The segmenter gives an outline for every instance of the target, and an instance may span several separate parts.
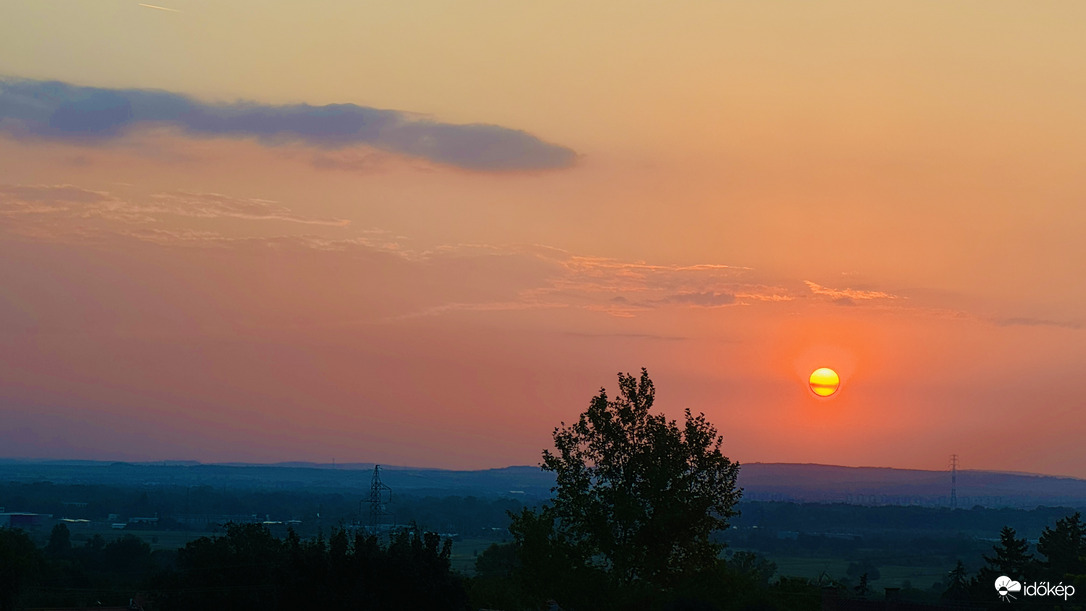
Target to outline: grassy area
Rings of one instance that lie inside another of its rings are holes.
[[[140,538],[151,546],[152,550],[177,549],[182,547],[190,541],[206,536],[211,537],[222,533],[190,531],[156,530],[134,530],[89,527],[85,528],[72,529],[72,545],[81,545],[95,535],[100,535],[108,542],[122,537],[126,535],[134,535]]]
[[[211,537],[222,536],[223,532],[113,529],[106,526],[87,526],[72,528],[72,544],[78,546],[97,535],[102,536],[105,541],[109,542],[127,535],[135,535],[149,544],[153,550],[173,550],[183,547],[189,542],[202,537]],[[469,575],[473,573],[476,557],[492,544],[500,541],[492,539],[463,539],[453,543],[451,562],[453,569]],[[43,531],[39,536],[39,544],[43,545],[47,539],[47,533]]]
[[[480,554],[492,544],[501,542],[491,539],[464,539],[453,542],[451,561],[452,569],[467,575],[474,575],[475,559]]]
[[[847,570],[850,563],[848,559],[834,558],[785,557],[769,557],[777,566],[777,575],[801,577],[817,581],[823,575],[836,579],[847,578]],[[927,590],[935,583],[941,581],[946,575],[948,568],[943,566],[916,566],[878,565],[880,576],[878,580],[871,582],[873,587],[879,588],[892,587],[901,587],[907,580],[914,589]]]

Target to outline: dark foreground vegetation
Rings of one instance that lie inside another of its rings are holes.
[[[623,585],[602,569],[567,570],[561,558],[529,559],[522,544],[496,544],[478,557],[476,577],[455,574],[449,563],[451,542],[433,533],[403,531],[380,543],[377,537],[335,529],[329,537],[302,540],[292,533],[279,540],[260,524],[230,525],[222,536],[196,539],[177,551],[154,551],[136,535],[125,535],[107,543],[99,538],[80,546],[71,546],[67,527],[59,523],[44,548],[38,548],[24,531],[0,528],[0,611],[56,606],[92,608],[99,605],[125,605],[131,600],[145,609],[178,610],[205,609],[258,610],[296,609],[451,610],[495,608],[511,610],[547,608],[552,598],[566,609],[743,609],[747,608],[818,609],[819,589],[804,579],[781,579],[771,584],[772,569],[752,555],[714,563],[710,570],[687,576],[667,589]]]
[[[344,530],[333,530],[330,537],[302,540],[291,531],[284,539],[275,538],[266,527],[256,524],[229,525],[224,536],[196,539],[177,551],[152,552],[148,544],[131,534],[105,544],[100,537],[76,548],[69,545],[67,527],[57,524],[45,549],[37,549],[23,531],[0,530],[0,610],[48,606],[88,607],[124,604],[131,600],[146,609],[179,610],[206,609],[464,609],[469,607],[465,582],[449,568],[450,541],[443,542],[436,534],[403,531],[382,545],[375,536],[359,535],[352,537]]]
[[[994,589],[995,580],[1004,574],[1023,584],[1038,583],[1075,588],[1067,601],[1051,595],[1023,601],[1019,593],[1015,606],[1033,609],[1082,609],[1086,594],[1086,524],[1076,512],[1043,529],[1036,544],[1031,544],[1010,527],[1003,528],[996,543],[986,543],[984,554],[945,565],[942,579],[926,589],[898,585],[888,590],[878,586],[881,567],[861,550],[852,550],[847,572],[815,578],[780,575],[774,563],[757,553],[731,550],[698,570],[684,573],[665,585],[647,580],[628,581],[602,565],[585,565],[552,549],[540,549],[541,541],[525,531],[507,543],[494,543],[477,557],[473,576],[457,572],[450,565],[452,541],[416,528],[380,537],[333,528],[329,536],[302,539],[291,531],[279,538],[261,524],[230,524],[220,536],[197,538],[179,549],[154,550],[141,536],[128,533],[108,541],[99,535],[75,545],[66,524],[56,524],[42,546],[23,530],[0,528],[0,611],[56,607],[126,606],[130,600],[147,611],[202,609],[263,610],[293,609],[434,610],[499,609],[510,611],[550,609],[550,600],[565,610],[733,610],[876,609],[890,595],[901,608],[1009,609]]]

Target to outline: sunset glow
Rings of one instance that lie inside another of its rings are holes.
[[[143,460],[376,462],[393,465],[476,468],[537,463],[556,423],[573,421],[601,386],[646,366],[659,390],[656,407],[671,418],[701,412],[720,429],[735,460],[944,469],[947,455],[961,453],[972,467],[1085,476],[1086,372],[1086,150],[1085,3],[943,2],[650,2],[635,9],[618,2],[334,2],[320,9],[283,0],[181,1],[141,3],[12,2],[0,22],[0,454],[11,457]],[[828,364],[841,375],[838,383],[810,373]]]

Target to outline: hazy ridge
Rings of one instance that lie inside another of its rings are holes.
[[[205,464],[194,461],[132,462],[4,459],[0,461],[0,480],[23,482],[47,481],[62,484],[103,484],[157,486],[209,486],[238,489],[260,488],[358,492],[369,488],[373,463],[326,464],[299,462],[268,464]],[[870,467],[848,467],[816,464],[752,463],[742,465],[739,482],[744,489],[744,500],[773,500],[807,502],[842,502],[860,504],[949,505],[951,485],[949,472]],[[533,466],[514,466],[492,469],[467,471],[382,465],[382,480],[398,492],[418,495],[516,496],[534,500],[547,498],[554,483],[553,475]],[[1040,505],[1086,507],[1086,480],[1069,477],[973,470],[957,472],[957,506],[1032,507]]]

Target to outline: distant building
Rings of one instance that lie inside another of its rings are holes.
[[[51,520],[52,514],[23,513],[19,512],[5,512],[0,514],[0,527],[28,529],[33,529],[43,527],[47,520]]]
[[[153,529],[158,525],[159,518],[157,517],[130,517],[127,522],[127,528],[131,530],[148,530]]]

